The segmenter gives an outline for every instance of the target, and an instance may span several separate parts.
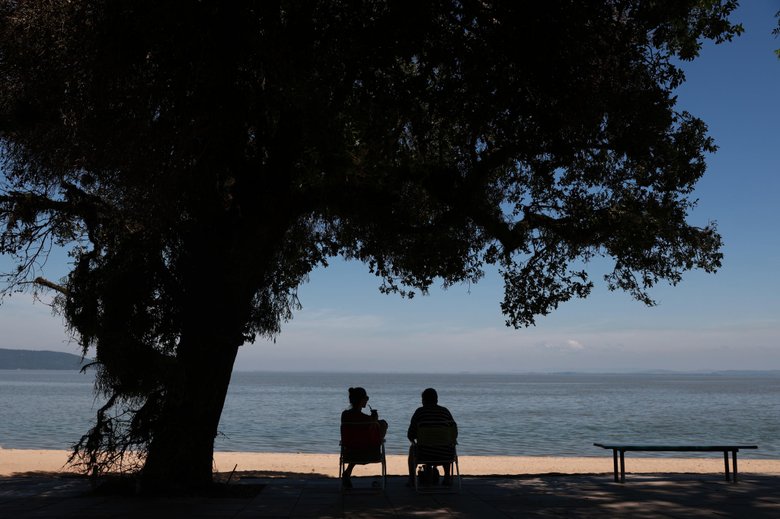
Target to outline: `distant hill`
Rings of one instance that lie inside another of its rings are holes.
[[[36,370],[78,370],[90,359],[86,359],[82,362],[81,356],[67,353],[50,351],[42,351],[7,349],[0,348],[0,369],[9,370],[25,369]]]

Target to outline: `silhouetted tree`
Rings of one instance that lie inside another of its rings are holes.
[[[572,297],[586,297],[593,286],[583,264],[597,256],[615,260],[605,283],[651,305],[647,290],[662,279],[675,285],[687,269],[717,270],[721,241],[712,224],[700,229],[685,222],[694,185],[705,171],[704,154],[716,150],[702,121],[676,108],[673,90],[685,79],[677,63],[695,58],[703,39],[729,40],[742,29],[727,20],[735,1],[653,0],[498,2],[488,0],[392,1],[225,1],[75,0],[67,2],[4,0],[0,9],[0,132],[4,177],[0,198],[1,252],[16,257],[20,268],[6,276],[7,291],[34,280],[37,263],[51,246],[67,247],[74,262],[68,276],[59,282],[38,281],[59,291],[59,307],[84,350],[96,348],[97,388],[108,398],[95,425],[74,450],[86,467],[112,468],[140,454],[142,482],[210,483],[214,440],[238,347],[258,336],[273,337],[297,307],[296,289],[311,270],[336,255],[361,261],[381,280],[381,290],[411,296],[439,281],[445,285],[480,280],[485,265],[498,265],[505,280],[504,311],[508,325],[525,327]]]

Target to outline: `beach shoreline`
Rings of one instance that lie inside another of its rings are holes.
[[[459,463],[461,474],[471,476],[513,476],[535,474],[584,474],[613,473],[613,461],[610,452],[602,456],[580,457],[532,456],[460,456]],[[303,475],[334,477],[338,475],[338,454],[220,452],[214,454],[215,472],[260,472],[270,476]],[[70,451],[61,450],[0,449],[0,477],[37,472],[75,472],[66,465]],[[723,457],[699,458],[626,456],[626,473],[721,473],[724,469]],[[739,458],[739,470],[742,475],[754,474],[780,475],[780,460]],[[389,475],[404,475],[407,471],[407,458],[402,455],[387,455],[387,470]],[[354,476],[377,474],[378,465],[356,466]]]

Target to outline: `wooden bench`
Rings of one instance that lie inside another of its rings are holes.
[[[639,445],[607,444],[594,443],[595,446],[613,450],[614,479],[617,482],[625,483],[625,472],[624,453],[628,451],[639,451],[658,452],[665,451],[688,452],[723,452],[724,456],[725,470],[725,475],[726,481],[732,481],[736,483],[738,475],[737,468],[737,452],[741,449],[757,449],[756,445]],[[730,476],[729,461],[729,451],[732,455],[733,463],[733,480]],[[620,471],[618,477],[618,452],[620,461]]]

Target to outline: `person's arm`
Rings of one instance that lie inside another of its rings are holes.
[[[450,411],[447,408],[447,412],[449,416],[449,418],[455,430],[455,438],[459,437],[458,436],[458,429],[457,424],[452,415]]]

